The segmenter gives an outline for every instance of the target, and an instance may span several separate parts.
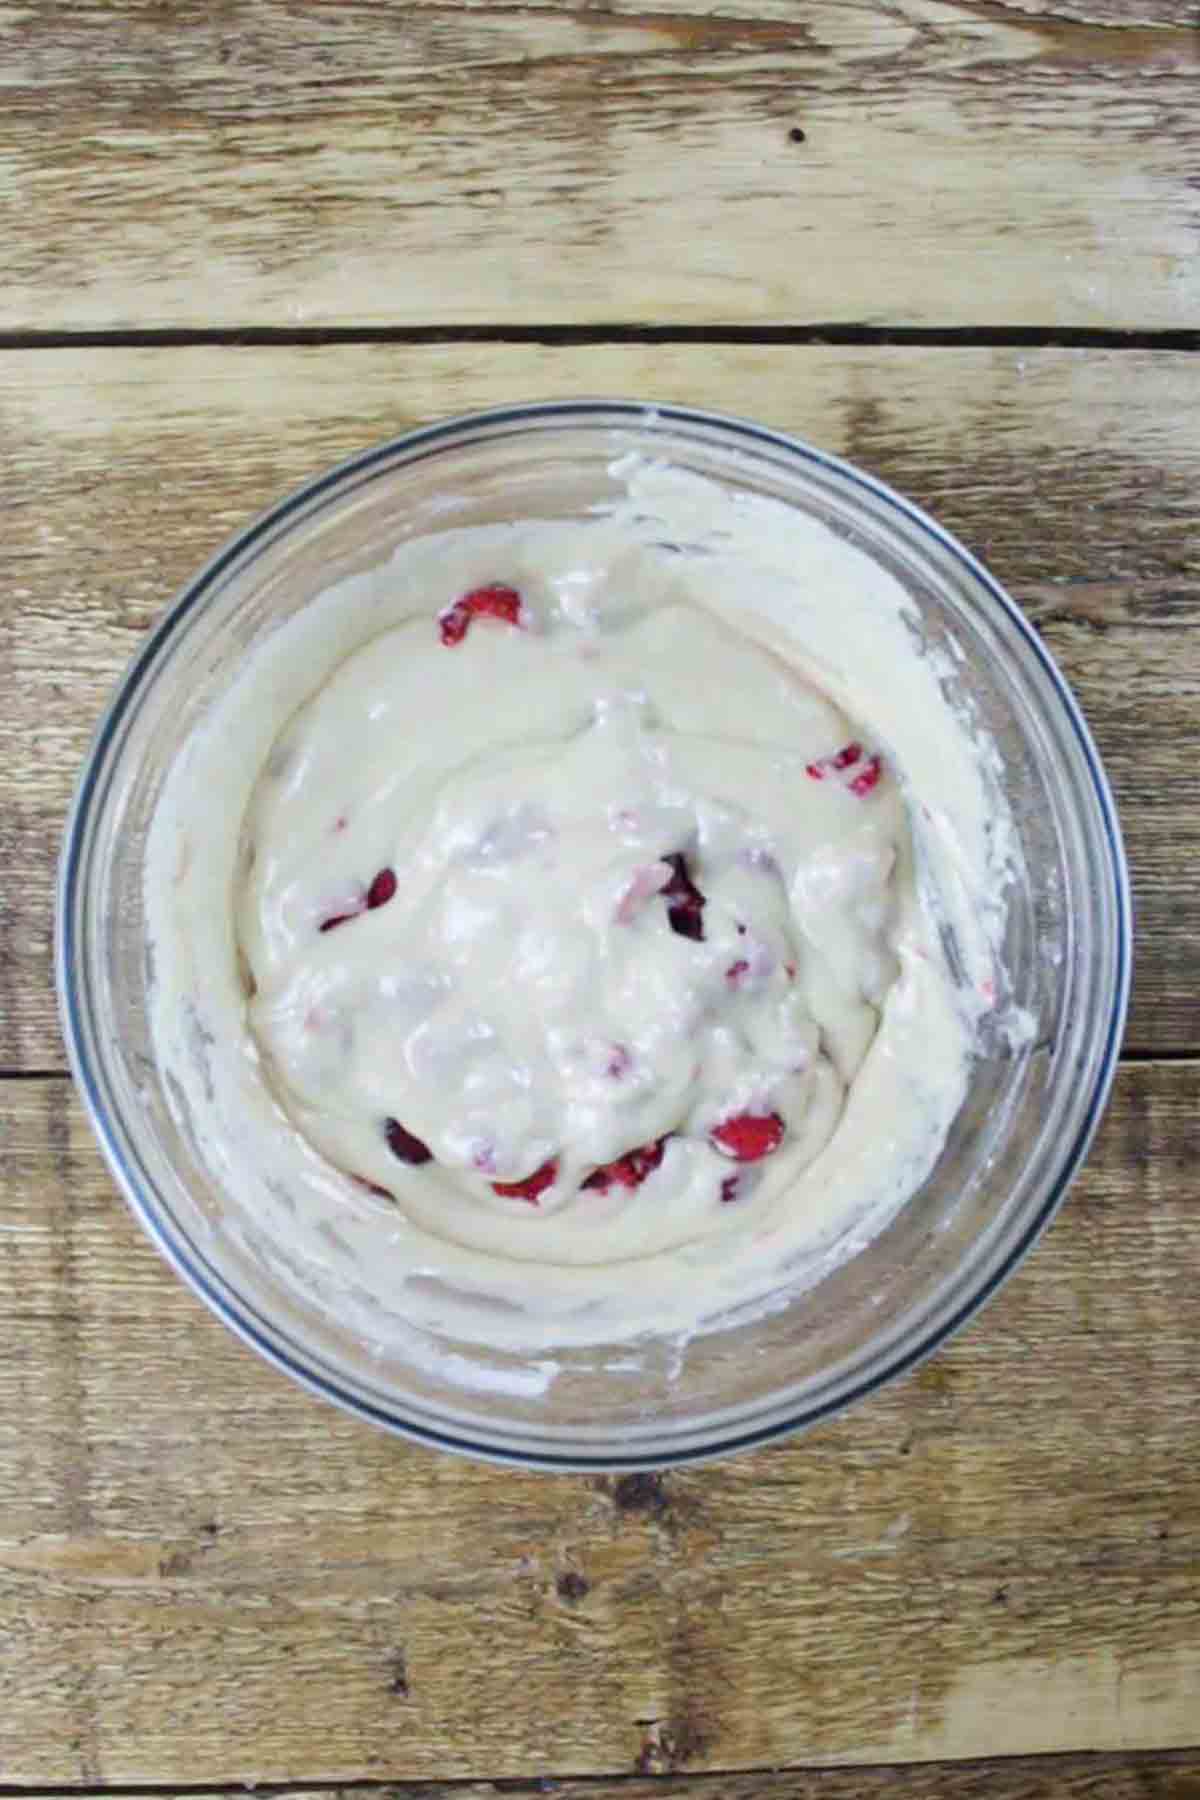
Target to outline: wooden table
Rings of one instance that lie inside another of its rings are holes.
[[[4,1203],[0,1218],[0,1790],[216,1792],[267,1782],[308,1797],[343,1784],[489,1784],[610,1800],[676,1788],[700,1800],[1059,1794],[1180,1800],[1200,1794],[1200,924],[1197,706],[1200,702],[1200,36],[1192,0],[664,0],[594,5],[382,0],[34,0],[0,10],[0,491],[3,495],[0,1028]],[[1117,786],[1135,878],[1140,961],[1124,1063],[1092,1160],[1048,1239],[981,1320],[918,1374],[805,1439],[707,1469],[617,1480],[522,1475],[467,1465],[389,1440],[315,1402],[236,1345],[156,1259],[113,1190],[65,1072],[50,983],[51,884],[64,807],[99,706],[163,604],[222,538],[290,486],[358,447],[457,408],[578,393],[659,396],[759,417],[849,455],[926,504],[986,557],[1034,619],[1080,695]]]

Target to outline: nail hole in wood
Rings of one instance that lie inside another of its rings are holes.
[[[794,126],[790,130],[788,134],[790,142],[797,144],[801,144],[806,142],[806,134],[804,130],[798,126]]]

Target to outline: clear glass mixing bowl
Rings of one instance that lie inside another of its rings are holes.
[[[128,671],[96,733],[68,823],[60,873],[56,960],[65,1036],[74,1072],[109,1165],[146,1230],[200,1297],[244,1339],[312,1390],[379,1424],[445,1448],[537,1467],[650,1467],[729,1452],[814,1423],[919,1362],[998,1288],[1050,1219],[1086,1150],[1113,1078],[1130,978],[1130,912],[1125,862],[1112,798],[1092,741],[1066,684],[1016,606],[972,556],[916,507],[846,463],[752,423],[673,407],[603,402],[517,406],[426,427],[350,460],[281,502],[220,551],[177,599]],[[930,1178],[880,1235],[792,1305],[680,1346],[661,1341],[565,1351],[555,1380],[524,1379],[520,1359],[447,1342],[431,1364],[380,1351],[315,1300],[290,1262],[255,1259],[230,1224],[238,1198],[220,1189],[166,1103],[149,1038],[143,868],[149,822],[175,753],[260,641],[337,578],[383,561],[400,540],[429,530],[515,518],[576,516],[619,492],[609,465],[631,449],[810,512],[868,552],[899,579],[919,609],[928,640],[961,646],[958,679],[1000,747],[1028,880],[1012,905],[1007,959],[1015,998],[1037,1021],[1032,1045],[1018,1056],[999,1043],[978,1059],[969,1096]]]

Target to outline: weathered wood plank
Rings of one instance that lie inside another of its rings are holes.
[[[501,1800],[501,1796],[535,1797],[551,1792],[556,1800],[697,1800],[873,1800],[876,1795],[899,1800],[1058,1800],[1200,1800],[1200,1754],[1165,1751],[1122,1755],[1094,1754],[892,1766],[884,1768],[771,1770],[740,1774],[677,1777],[652,1773],[643,1779],[626,1776],[528,1783],[404,1783],[379,1789],[380,1800]],[[365,1790],[327,1787],[284,1789],[275,1800],[353,1800]],[[246,1800],[244,1787],[211,1796],[209,1800]],[[160,1800],[189,1800],[189,1791],[182,1787],[171,1794],[160,1793]],[[104,1790],[78,1794],[78,1800],[103,1800]],[[26,1800],[56,1800],[52,1794],[30,1792]]]
[[[688,345],[460,345],[28,352],[0,355],[0,420],[8,581],[0,595],[0,658],[12,702],[0,710],[0,846],[8,873],[0,916],[0,1068],[61,1067],[49,964],[52,869],[69,789],[103,699],[167,597],[228,533],[293,483],[357,448],[442,412],[536,395],[637,392],[760,416],[854,457],[925,503],[985,556],[1037,619],[1082,699],[1116,782],[1133,862],[1141,944],[1130,1043],[1141,1050],[1200,1047],[1200,898],[1191,877],[1200,843],[1193,774],[1200,677],[1200,553],[1194,501],[1200,474],[1200,358],[1169,354]]]
[[[1200,42],[1186,1],[900,0],[884,10],[866,0],[752,0],[715,10],[700,0],[620,8],[272,0],[123,5],[35,3],[0,12],[0,210],[6,248],[0,327],[18,330],[169,326],[596,321],[1182,326],[1200,323],[1197,262]]]
[[[1087,1171],[1051,1235],[982,1319],[915,1377],[799,1442],[707,1468],[619,1480],[513,1474],[454,1462],[392,1441],[312,1401],[226,1336],[163,1268],[112,1191],[70,1086],[61,1079],[6,1081],[0,1271],[0,1766],[7,1782],[108,1784],[506,1777],[854,1762],[868,1764],[1089,1748],[1124,1751],[1194,1742],[1200,1673],[1200,1481],[1193,1386],[1200,1341],[1196,1207],[1200,1144],[1200,1063],[1126,1065]],[[1114,1794],[1190,1791],[1129,1776]],[[1029,1776],[997,1791],[1005,1796],[1057,1790]]]
[[[1195,21],[1191,0],[990,0],[990,9],[998,19],[1010,16],[1052,24],[1061,21],[1118,28],[1141,24],[1160,28],[1185,26]],[[795,22],[795,0],[663,0],[649,8],[639,0],[608,0],[603,13],[619,19],[669,18],[694,21],[700,29],[715,22],[717,27]],[[445,13],[451,7],[460,12],[499,10],[496,0],[413,0],[414,9]],[[591,0],[523,0],[522,12],[572,12],[583,15],[594,9]]]

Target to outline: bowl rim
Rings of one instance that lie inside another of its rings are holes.
[[[282,496],[230,537],[177,592],[125,669],[98,720],[83,762],[65,822],[55,893],[54,961],[60,1023],[70,1069],[111,1173],[142,1228],[174,1271],[234,1334],[306,1390],[351,1414],[408,1440],[504,1466],[578,1472],[627,1472],[704,1462],[769,1443],[838,1416],[857,1402],[919,1366],[968,1323],[1015,1271],[1055,1216],[1091,1145],[1115,1077],[1129,1004],[1133,950],[1132,905],[1127,859],[1112,791],[1096,745],[1071,689],[1024,612],[979,559],[926,511],[880,479],[795,435],[721,411],[625,398],[587,397],[524,402],[459,413],[394,436],[343,459]],[[514,1451],[386,1409],[304,1359],[301,1347],[294,1354],[259,1328],[253,1306],[219,1292],[164,1223],[164,1207],[142,1187],[125,1161],[87,1051],[79,989],[75,900],[80,887],[87,830],[99,797],[101,772],[127,711],[161,654],[226,570],[323,496],[395,459],[429,452],[472,432],[557,422],[709,429],[808,464],[864,490],[938,545],[1004,614],[1040,667],[1079,745],[1101,819],[1114,912],[1113,1000],[1087,1106],[1053,1183],[1002,1258],[949,1314],[929,1325],[918,1341],[832,1398],[743,1431],[724,1429],[715,1441],[615,1454],[559,1453],[539,1445]]]

